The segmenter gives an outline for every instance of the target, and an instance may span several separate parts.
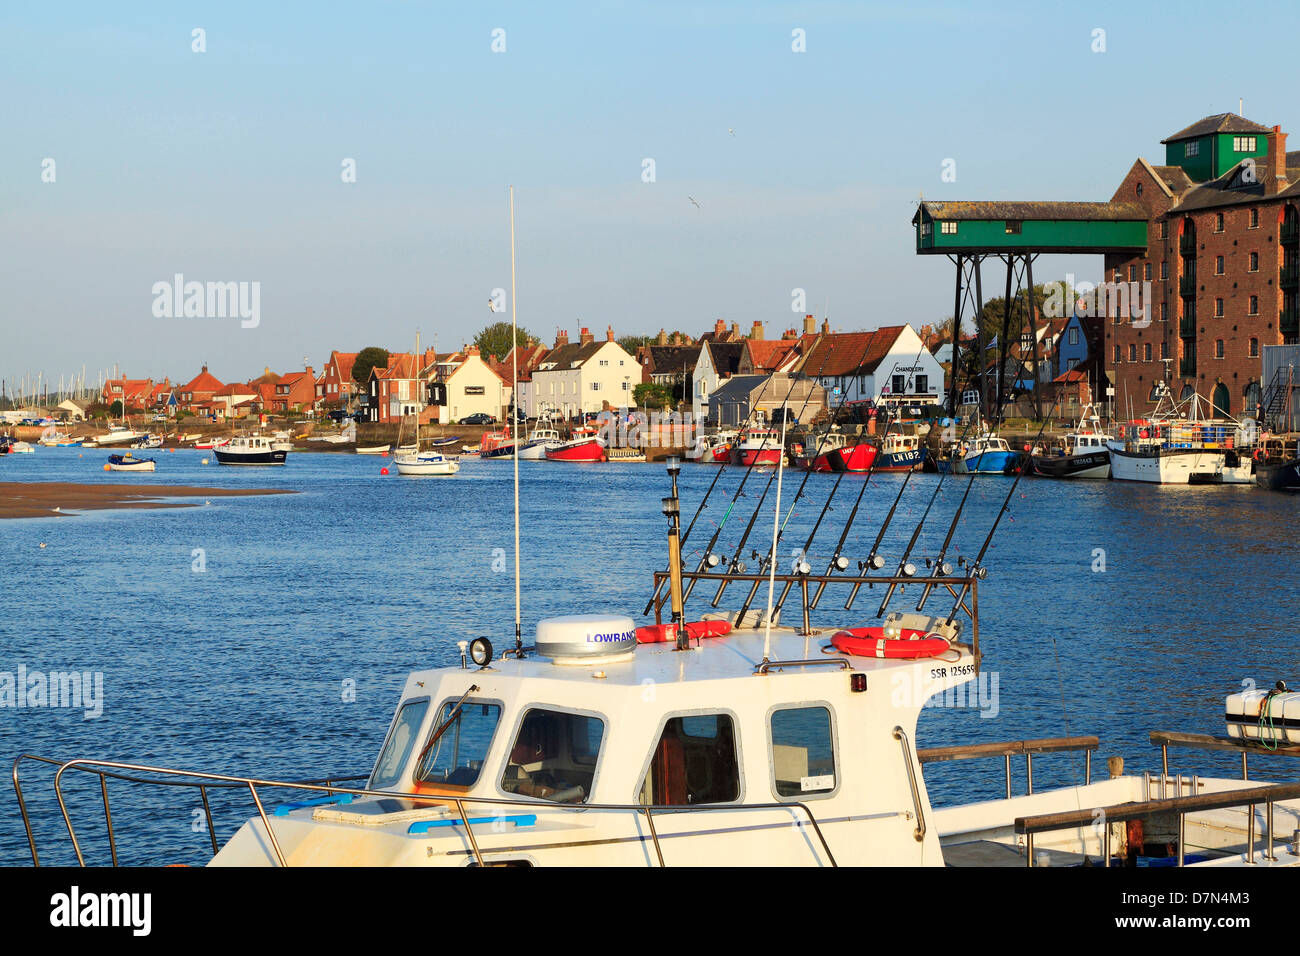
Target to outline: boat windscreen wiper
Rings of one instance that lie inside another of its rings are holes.
[[[416,762],[417,768],[421,765],[429,751],[440,738],[453,724],[459,717],[463,709],[464,702],[473,693],[479,690],[478,685],[471,685],[463,695],[456,701],[447,717],[433,733],[428,742],[422,750]]]

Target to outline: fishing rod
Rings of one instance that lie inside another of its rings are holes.
[[[709,559],[714,557],[712,550],[719,534],[741,493],[749,474],[747,470],[736,490],[730,503],[710,542],[706,547],[697,572],[702,572],[708,564]],[[681,539],[681,545],[685,544],[698,520],[707,506],[708,501],[730,462],[729,460],[722,462]],[[658,599],[664,585],[662,578],[656,585],[653,593],[642,614],[648,615]],[[740,427],[742,431],[747,428],[757,411],[755,405]],[[688,583],[683,599],[689,596],[695,582],[694,577]],[[717,564],[716,557],[712,564]],[[768,376],[774,375],[775,371]]]
[[[952,472],[950,463],[949,470],[942,472],[925,510],[913,532],[908,544],[901,558],[895,577],[911,577],[915,572],[915,567],[910,562],[910,556],[918,540],[922,529],[946,479]],[[876,615],[878,618],[883,615],[899,584],[890,583]],[[958,444],[962,443],[979,416],[967,422],[962,434],[957,440]],[[855,586],[855,590],[845,608],[849,609],[859,586]],[[961,513],[960,506],[954,517],[954,526]],[[979,365],[983,365],[983,357],[979,356]],[[1000,406],[1005,397],[1000,395]],[[971,489],[968,483],[967,496]],[[972,473],[971,482],[975,476]],[[966,499],[964,495],[962,505]]]
[[[1014,480],[971,567],[970,577],[984,578],[987,572],[982,563],[1002,517],[1009,509],[1009,503],[1026,469],[1021,466]],[[969,578],[962,586],[956,597],[955,603],[946,620],[947,624],[951,625],[971,586]],[[1037,446],[1048,423],[1058,407],[1062,397],[1059,392],[1056,399],[1040,427],[1033,444]]]
[[[757,454],[745,471],[724,514],[704,550],[696,570],[697,574],[702,573],[708,568],[715,567],[720,561],[714,550],[718,540],[735,506],[743,494],[743,490],[758,461]],[[681,541],[684,544],[719,480],[723,472],[730,463],[729,459],[721,464],[716,475]],[[756,401],[740,427],[741,434],[748,428],[760,410]],[[663,587],[661,579],[643,614],[649,614]],[[692,593],[698,578],[692,577],[687,583],[683,596],[683,606]],[[798,381],[793,378],[782,405],[784,407]],[[775,368],[768,376],[769,383],[777,372]]]
[[[841,554],[880,456],[876,455],[868,469],[857,497],[843,529],[824,576],[828,576],[835,570],[847,570],[850,561]],[[909,470],[889,511],[866,560],[859,562],[859,571],[878,570],[884,563],[877,552],[913,472]],[[817,590],[809,605],[810,610],[815,610],[828,583],[824,580],[819,582]],[[891,424],[887,407],[884,416],[884,430],[882,438],[887,438]],[[924,343],[912,362],[915,368],[926,348]],[[851,606],[861,585],[856,583],[847,606]],[[909,387],[914,380],[915,372],[909,374],[908,383]]]
[[[930,595],[938,583],[938,579],[952,572],[951,564],[946,561],[946,556],[975,479],[977,472],[971,471],[966,491],[954,514],[949,530],[938,555],[932,566],[927,558],[927,565],[932,567],[931,579],[925,584],[915,611],[922,611]],[[995,421],[1000,424],[1010,393],[1010,389],[1003,389],[999,394],[999,402],[995,414]],[[1017,380],[1027,367],[1022,357],[1015,374]],[[998,380],[1005,381],[1005,368],[1000,368]],[[1023,466],[1018,473],[1013,489],[1023,471]],[[1040,427],[1039,438],[1045,425],[1048,419],[1044,419],[1044,424]]]
[[[745,544],[768,492],[779,473],[779,469],[770,474],[762,496],[737,546],[729,566],[728,574],[735,573],[738,568]],[[835,351],[835,345],[832,341],[828,345],[817,372],[812,381],[819,379],[831,354]],[[711,603],[711,607],[717,607],[731,579],[724,577]],[[798,379],[792,379],[791,388],[781,405],[783,425],[788,412],[789,397]],[[810,386],[797,418],[801,420],[813,393],[813,387]],[[783,443],[778,453],[784,458],[785,450]],[[759,456],[757,452],[751,467],[757,463]]]
[[[804,494],[805,488],[814,470],[816,461],[831,433],[829,426],[827,431],[822,434],[812,455],[807,456],[807,465],[804,476],[791,503],[785,518],[780,527],[780,534],[784,533],[785,526],[793,516],[795,507]],[[844,476],[848,472],[840,472],[801,553],[806,556],[822,520],[825,516]],[[756,595],[760,582],[755,581],[741,609],[738,619],[742,619]],[[793,586],[793,580],[787,580],[779,599],[775,605],[775,610],[780,611]],[[832,425],[847,402],[849,391],[846,387],[844,393],[830,418]],[[870,349],[874,335],[868,337],[855,368],[860,369]],[[775,551],[768,559],[772,562],[776,561]],[[877,459],[873,456],[871,468]]]

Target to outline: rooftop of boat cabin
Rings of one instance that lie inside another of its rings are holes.
[[[737,629],[723,636],[692,639],[690,649],[678,652],[673,641],[643,644],[622,656],[590,659],[567,658],[562,663],[530,651],[522,659],[497,655],[487,668],[453,666],[413,672],[407,680],[408,697],[415,685],[452,674],[557,682],[564,684],[597,682],[610,687],[643,689],[650,682],[660,685],[752,678],[764,660],[765,630]],[[851,655],[838,651],[824,652],[837,628],[822,628],[807,636],[788,626],[772,627],[768,675],[788,673],[843,683],[848,692],[847,674],[857,672],[878,675],[910,671],[917,668],[967,666],[975,663],[968,643],[955,644],[961,655],[960,660],[920,659],[881,659]],[[865,612],[859,621],[845,623],[845,627],[876,625],[882,623]],[[947,607],[935,606],[939,621]],[[960,635],[958,641],[968,641],[967,635]]]

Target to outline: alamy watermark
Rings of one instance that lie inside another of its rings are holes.
[[[103,673],[86,671],[29,671],[25,664],[19,664],[16,671],[0,671],[0,708],[56,708],[83,709],[85,719],[94,719],[103,715]]]
[[[1049,318],[1064,318],[1074,314],[1084,317],[1110,317],[1129,318],[1134,328],[1146,328],[1152,323],[1152,281],[1106,282],[1096,284],[1088,281],[1076,282],[1074,274],[1067,274],[1065,280],[1045,283],[1046,295],[1042,307],[1044,315]],[[1074,301],[1069,300],[1073,289]]]
[[[241,328],[256,328],[260,323],[260,281],[242,281],[210,282],[185,281],[183,274],[177,272],[171,282],[160,281],[153,284],[151,291],[153,296],[152,313],[156,318],[241,318]]]

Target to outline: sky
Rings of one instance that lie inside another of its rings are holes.
[[[104,371],[185,382],[205,364],[224,382],[325,363],[331,350],[410,349],[418,329],[425,347],[459,348],[490,322],[509,317],[510,251],[509,186],[515,186],[518,323],[549,343],[558,329],[650,335],[662,328],[700,334],[719,318],[778,335],[809,311],[842,330],[940,321],[952,311],[953,268],[944,258],[916,256],[910,221],[918,199],[1107,200],[1137,156],[1163,162],[1162,138],[1207,115],[1239,109],[1256,122],[1300,129],[1289,73],[1300,8],[1287,4],[1161,4],[769,3],[753,2],[411,3],[4,3],[0,15],[0,379],[97,377]],[[257,283],[257,319],[168,314],[154,287],[183,281]],[[1035,279],[1101,277],[1099,257],[1048,258],[1035,265]],[[506,290],[504,315],[488,310],[494,289]]]

